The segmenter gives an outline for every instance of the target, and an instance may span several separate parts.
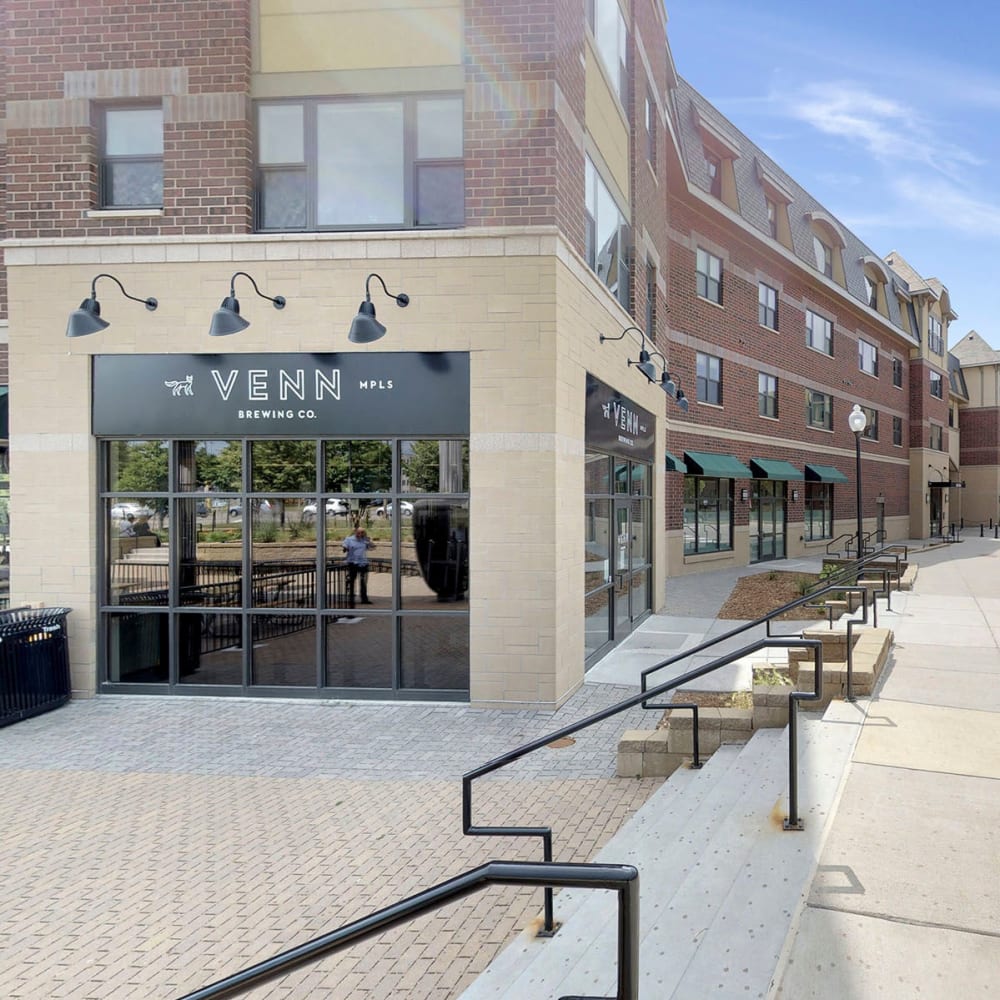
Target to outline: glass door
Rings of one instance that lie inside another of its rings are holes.
[[[614,631],[616,639],[623,637],[631,630],[630,592],[631,586],[631,553],[632,547],[629,503],[628,499],[616,499],[614,509],[613,562],[614,572]]]
[[[754,485],[754,493],[749,520],[750,550],[750,562],[759,562],[785,558],[786,533],[785,528],[786,515],[785,510],[785,483],[781,481],[759,480]]]

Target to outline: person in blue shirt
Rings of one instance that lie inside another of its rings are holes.
[[[369,567],[367,551],[375,546],[363,526],[358,525],[353,534],[346,537],[341,545],[346,553],[347,572],[346,577],[346,594],[349,608],[355,608],[355,592],[356,580],[359,584],[361,604],[373,604],[368,598],[367,585]]]

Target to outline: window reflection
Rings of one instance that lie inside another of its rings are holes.
[[[135,493],[150,492],[165,492],[168,488],[169,451],[167,442],[155,440],[138,440],[134,441],[109,441],[107,465],[109,490]]]
[[[467,440],[419,440],[401,442],[401,488],[407,492],[430,493],[460,493],[469,491],[469,449]]]
[[[467,690],[469,686],[469,625],[467,617],[435,616],[414,616],[400,618],[400,645],[401,683],[403,688],[441,690]]]
[[[467,502],[414,497],[412,518],[401,518],[399,584],[401,605],[409,609],[433,606],[444,603],[468,608],[469,564],[469,519]]]
[[[298,615],[262,615],[252,617],[252,684],[264,686],[306,686],[313,687],[317,685],[316,624],[314,616]]]
[[[385,441],[334,441],[326,443],[326,490],[336,493],[383,493],[391,490],[392,456],[391,444]]]
[[[327,658],[325,683],[327,687],[368,688],[392,688],[393,619],[388,616],[356,615],[333,616],[325,622],[326,654]]]
[[[108,619],[108,679],[114,683],[166,683],[168,679],[169,650],[168,627],[169,618],[166,614],[134,612],[112,614]]]
[[[305,441],[268,441],[251,441],[251,490],[256,493],[279,492],[314,492],[316,487],[316,442],[311,440]]]

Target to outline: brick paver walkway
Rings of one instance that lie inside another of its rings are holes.
[[[501,752],[629,695],[631,689],[590,684],[557,713],[476,711],[463,706],[134,698],[104,698],[73,703],[53,713],[0,730],[3,818],[0,840],[0,996],[14,998],[163,998],[167,1000],[493,858],[539,858],[536,842],[461,836],[461,773]],[[247,995],[257,998],[445,998],[455,996],[540,909],[541,890],[494,887]],[[557,860],[587,860],[660,783],[613,778],[618,733],[649,724],[636,709],[579,734],[573,746],[544,750],[475,786],[474,817],[477,822],[553,825]]]

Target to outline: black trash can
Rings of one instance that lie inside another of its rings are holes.
[[[65,703],[71,695],[66,618],[72,608],[51,607],[38,609],[22,608],[0,613],[0,727],[54,709]]]

